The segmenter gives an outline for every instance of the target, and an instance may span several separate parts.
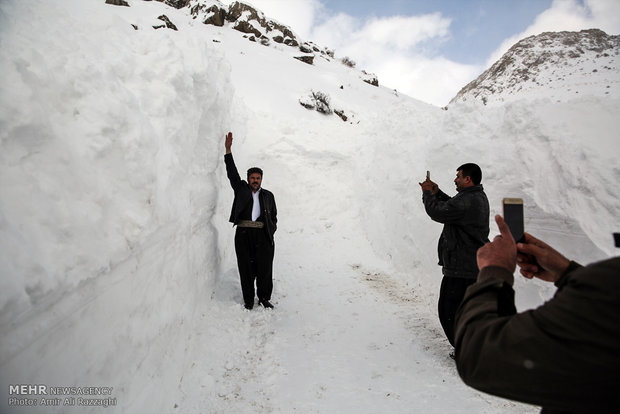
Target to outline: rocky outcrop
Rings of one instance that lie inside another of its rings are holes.
[[[314,60],[314,55],[304,55],[302,56],[294,56],[294,58],[308,64],[312,65]]]
[[[610,88],[619,86],[620,74],[620,36],[611,36],[598,29],[591,29],[578,32],[546,32],[539,35],[527,37],[514,45],[494,64],[476,79],[464,87],[450,102],[478,102],[485,104],[521,98],[528,94],[546,94],[556,100],[565,100],[580,94],[608,94]]]
[[[327,48],[321,48],[311,42],[303,41],[287,26],[266,17],[262,12],[247,4],[240,1],[235,1],[227,6],[223,4],[218,0],[190,0],[188,5],[191,15],[203,23],[220,27],[227,26],[242,33],[249,41],[259,43],[264,46],[279,47],[283,45],[296,48],[302,53],[292,57],[308,64],[314,65],[316,56],[320,56],[326,60],[334,59],[334,51]],[[363,72],[361,77],[363,81],[375,86],[379,85],[376,75]],[[353,69],[355,65],[350,59],[344,58]]]
[[[164,3],[172,7],[179,9],[186,7],[190,2],[190,0],[155,0]],[[105,3],[108,4],[121,6],[125,6],[129,7],[129,4],[124,0],[106,0]],[[151,0],[143,0],[146,1],[153,1]]]
[[[233,28],[243,33],[252,34],[253,34],[257,37],[261,37],[262,35],[261,31],[260,31],[253,26],[250,22],[246,21],[238,21]]]
[[[348,118],[343,110],[335,109],[334,112],[337,115],[345,122],[349,119]]]
[[[196,18],[199,16],[205,16],[203,20],[203,24],[214,25],[220,27],[222,27],[227,19],[228,12],[227,9],[222,8],[215,4],[211,5],[207,5],[202,3],[196,3],[191,6],[190,14]]]
[[[191,10],[191,14],[196,18],[202,18],[203,24],[210,24],[221,27],[227,22],[231,24],[234,29],[246,34],[250,34],[254,36],[254,40],[261,39],[261,43],[267,44],[271,41],[293,47],[300,47],[300,42],[295,34],[289,27],[267,18],[262,12],[247,4],[237,1],[232,3],[227,7],[217,1],[209,0],[190,0],[189,5]],[[268,38],[269,42],[263,40]]]
[[[162,15],[157,18],[165,23],[164,24],[155,26],[153,26],[154,29],[167,28],[177,31],[178,30],[176,26],[169,19],[166,15]]]
[[[327,115],[331,115],[333,111],[330,100],[331,102],[330,96],[326,93],[319,91],[314,91],[312,90],[305,96],[299,99],[299,103],[307,109],[314,110],[320,113]]]
[[[124,6],[129,7],[129,5],[126,1],[122,0],[106,0],[105,4],[107,4],[119,6]]]
[[[372,73],[367,73],[366,71],[362,70],[362,80],[365,82],[377,87],[379,86],[378,76]]]
[[[249,15],[246,20],[255,20],[259,22],[261,26],[265,26],[266,20],[263,13],[244,3],[236,1],[230,4],[228,8],[228,21],[234,22],[240,19],[246,11]]]
[[[157,0],[155,1],[163,2],[168,5],[175,8],[180,9],[185,7],[189,4],[190,0]]]
[[[309,110],[315,110],[321,114],[328,115],[336,114],[343,122],[353,123],[351,119],[353,115],[348,116],[343,109],[333,107],[330,96],[326,93],[319,91],[310,90],[306,95],[299,99],[299,104]]]

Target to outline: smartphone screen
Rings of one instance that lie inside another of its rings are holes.
[[[516,242],[523,241],[524,231],[524,224],[523,201],[521,198],[504,198],[502,203],[503,205],[503,213],[504,219],[508,226]]]

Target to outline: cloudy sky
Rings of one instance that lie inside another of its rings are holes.
[[[546,31],[575,31],[592,28],[598,28],[615,35],[620,34],[620,0],[242,0],[261,10],[269,17],[289,26],[303,39],[334,50],[337,57],[348,57],[356,63],[356,67],[376,74],[381,85],[398,90],[423,101],[443,107],[461,88],[474,79],[496,61],[511,46],[522,38]]]

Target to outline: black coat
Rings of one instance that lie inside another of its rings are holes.
[[[238,224],[242,212],[247,206],[253,202],[252,190],[247,181],[241,179],[233,159],[232,154],[225,154],[224,158],[227,172],[227,175],[235,195],[229,220],[233,224]],[[277,228],[277,209],[273,193],[263,188],[259,191],[259,197],[261,208],[261,220],[265,225],[265,229],[272,243],[274,243],[274,234]]]
[[[516,313],[514,302],[513,275],[509,270],[491,266],[482,269],[476,283],[469,287],[455,318],[456,361],[459,374],[468,385],[491,394],[545,407],[545,412],[580,413],[620,413],[620,290],[620,256],[583,267],[572,262],[567,271],[555,284],[558,289],[553,298],[536,309]]]
[[[489,205],[487,197],[481,184],[466,188],[453,197],[450,197],[441,191],[434,195],[429,191],[424,191],[423,200],[426,212],[436,222],[443,223],[444,227],[439,240],[438,247],[439,265],[443,266],[443,272],[444,276],[476,279],[478,271],[476,253],[479,248],[488,242],[489,226]]]

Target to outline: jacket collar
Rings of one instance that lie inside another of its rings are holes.
[[[457,195],[462,194],[468,193],[469,192],[473,192],[484,191],[483,186],[482,184],[477,184],[479,185],[476,185],[468,187],[457,193]]]

